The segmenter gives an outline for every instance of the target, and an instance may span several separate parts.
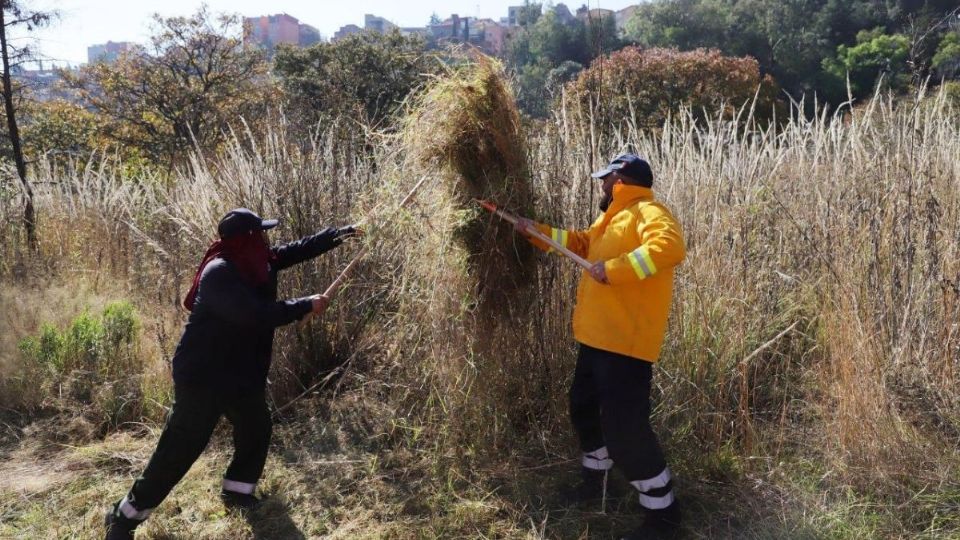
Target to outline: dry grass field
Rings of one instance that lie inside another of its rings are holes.
[[[940,95],[899,101],[884,97],[809,119],[796,114],[774,129],[753,124],[749,114],[696,124],[681,112],[655,133],[625,125],[594,127],[584,111],[561,109],[545,124],[512,124],[510,96],[481,74],[468,87],[478,100],[457,107],[504,105],[496,118],[462,116],[453,127],[414,108],[403,134],[346,131],[335,125],[306,141],[290,136],[282,123],[256,141],[239,133],[222,153],[161,176],[136,171],[107,154],[67,166],[38,163],[34,170],[39,212],[39,251],[28,251],[19,228],[19,195],[8,174],[0,185],[0,420],[0,538],[98,538],[105,505],[121,496],[149,458],[170,399],[169,360],[186,315],[177,306],[223,211],[241,204],[283,221],[273,240],[290,240],[328,225],[363,222],[370,252],[324,318],[279,331],[269,392],[278,425],[262,490],[269,503],[248,518],[225,512],[215,494],[230,451],[229,430],[223,425],[206,453],[148,522],[140,538],[605,538],[638,522],[636,500],[611,499],[602,511],[568,508],[557,499],[558,488],[576,478],[576,447],[566,416],[566,393],[575,357],[569,323],[578,271],[567,260],[528,251],[507,228],[470,204],[469,196],[492,193],[550,223],[583,228],[596,216],[599,192],[588,176],[619,151],[634,150],[654,165],[655,191],[684,225],[689,257],[678,270],[667,344],[655,374],[655,419],[686,507],[685,533],[692,538],[958,538],[960,525],[960,114]],[[321,292],[361,247],[356,241],[281,275],[282,295]],[[491,170],[489,156],[466,168],[471,153],[439,146],[458,137],[481,142],[486,134],[503,148],[477,150],[501,156],[514,143],[522,151]],[[396,205],[424,175],[426,180],[408,207]]]

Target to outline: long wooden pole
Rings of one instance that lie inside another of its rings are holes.
[[[360,250],[322,294],[332,300],[346,279],[351,273],[360,261],[369,251],[368,246]],[[408,204],[428,177],[424,175],[388,217],[389,219]]]
[[[554,249],[571,259],[580,266],[587,270],[591,269],[593,265],[588,261],[542,233],[533,226],[528,226],[523,230],[528,234],[540,240],[549,245]],[[481,206],[503,219],[514,225],[518,223],[518,218],[502,210],[498,209],[496,205],[488,201],[476,200]]]

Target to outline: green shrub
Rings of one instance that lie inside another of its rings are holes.
[[[73,401],[90,407],[80,407],[102,426],[114,427],[126,421],[139,418],[142,408],[142,394],[139,381],[143,368],[139,354],[141,324],[136,310],[128,301],[110,303],[98,316],[85,311],[74,318],[63,331],[49,324],[42,325],[38,334],[24,339],[18,344],[24,367],[20,392],[30,392],[30,386],[39,387],[41,395],[51,396],[53,408],[67,408]],[[56,403],[64,399],[69,403]]]
[[[129,302],[118,302],[107,305],[102,316],[102,329],[103,359],[108,361],[100,362],[99,367],[103,374],[107,375],[111,374],[120,375],[129,368],[133,368],[137,359],[137,349],[141,327],[136,310]]]
[[[29,365],[45,368],[60,375],[77,369],[105,374],[117,373],[119,368],[130,367],[139,340],[140,324],[135,308],[129,302],[116,302],[108,305],[98,317],[86,312],[82,313],[73,320],[63,332],[48,324],[42,325],[38,335],[23,339],[18,346]]]
[[[836,85],[848,81],[854,96],[863,97],[874,91],[877,85],[882,83],[884,89],[888,88],[900,92],[905,91],[910,85],[910,71],[908,63],[910,44],[908,37],[901,34],[887,35],[882,28],[876,28],[870,31],[862,31],[857,34],[857,44],[853,46],[839,45],[836,58],[824,58],[823,63],[824,70],[835,78]]]
[[[64,338],[61,332],[49,324],[43,324],[38,335],[23,339],[19,344],[21,355],[28,360],[28,367],[44,369],[54,373],[59,373],[63,371]]]
[[[947,101],[951,103],[956,107],[960,108],[960,81],[946,81],[944,85],[943,91],[946,95]]]
[[[960,77],[960,31],[954,31],[946,34],[940,43],[937,51],[932,60],[932,65],[942,77],[951,79]]]
[[[27,151],[31,152],[30,157],[35,159],[47,152],[53,152],[52,159],[56,162],[63,162],[63,157],[86,159],[96,150],[106,145],[107,139],[98,136],[98,129],[103,121],[96,114],[77,104],[58,99],[50,101],[28,102],[24,111],[23,137]]]
[[[66,371],[81,369],[86,370],[96,368],[98,361],[102,355],[100,351],[103,339],[103,327],[101,321],[84,312],[74,319],[65,332],[63,337],[64,345],[64,357],[63,366]]]

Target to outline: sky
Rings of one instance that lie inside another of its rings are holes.
[[[35,46],[42,55],[57,65],[86,63],[87,47],[108,41],[128,41],[145,43],[149,35],[151,14],[158,13],[164,16],[187,15],[194,13],[201,4],[201,0],[165,0],[158,2],[139,0],[30,0],[23,3],[33,9],[58,12],[59,16],[47,28],[33,33]],[[343,25],[354,24],[362,27],[365,13],[384,17],[401,26],[425,26],[434,12],[444,19],[453,13],[463,16],[478,16],[497,20],[507,16],[507,6],[523,4],[523,0],[370,0],[365,1],[333,0],[275,0],[268,2],[249,0],[206,0],[210,11],[239,13],[244,16],[255,16],[286,13],[318,29],[327,39]],[[573,11],[584,3],[591,8],[620,9],[638,3],[638,0],[567,0],[566,4]],[[17,43],[22,44],[26,38],[19,34]]]

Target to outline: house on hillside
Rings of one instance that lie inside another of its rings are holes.
[[[624,32],[627,21],[629,21],[637,11],[639,8],[638,5],[629,6],[615,12],[615,20],[617,31],[622,34]]]
[[[502,53],[507,37],[507,30],[506,26],[491,19],[481,19],[470,17],[461,17],[454,13],[449,18],[429,26],[429,39],[436,45],[441,46],[452,43],[464,43],[472,45],[480,49],[486,53],[496,55]]]
[[[615,17],[615,12],[613,10],[601,8],[590,9],[585,5],[577,9],[577,17],[584,21],[595,20],[599,20],[606,17]]]
[[[318,29],[312,26],[300,23],[298,19],[286,13],[267,15],[256,17],[247,17],[243,19],[244,33],[243,41],[245,46],[256,46],[271,51],[278,45],[283,44],[298,46],[309,46],[321,41],[322,37]]]
[[[356,25],[352,24],[342,26],[339,30],[337,30],[334,34],[331,40],[332,42],[336,42],[341,40],[351,35],[362,33],[363,29]]]
[[[92,64],[99,62],[111,63],[117,60],[120,55],[126,52],[133,52],[139,45],[129,42],[117,42],[109,41],[103,44],[98,44],[92,45],[87,48],[88,62]]]
[[[479,35],[480,47],[484,52],[494,55],[499,55],[503,52],[508,35],[508,29],[503,25],[491,19],[477,19],[474,23],[474,27],[477,31]]]
[[[506,26],[523,26],[535,21],[542,11],[542,4],[527,4],[529,5],[508,6],[508,14],[506,21]]]
[[[575,21],[576,17],[564,3],[558,3],[551,9],[561,23],[568,25]]]
[[[365,14],[364,19],[364,30],[384,34],[398,28],[398,26],[385,18],[369,14]]]
[[[405,36],[417,35],[429,38],[429,29],[424,27],[400,27],[388,19],[367,13],[364,17],[364,25],[362,28],[356,25],[351,24],[343,26],[335,33],[331,41],[335,42],[343,39],[348,36],[364,32],[372,32],[381,34],[385,34],[396,31]]]

